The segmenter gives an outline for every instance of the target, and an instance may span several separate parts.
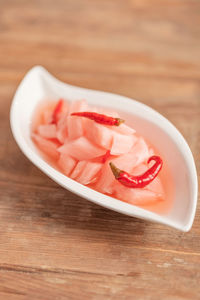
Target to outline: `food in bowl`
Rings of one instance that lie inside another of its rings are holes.
[[[167,207],[166,203],[166,191],[164,181],[161,175],[163,163],[161,156],[156,153],[156,149],[123,120],[117,112],[102,108],[89,105],[85,100],[69,101],[60,98],[58,101],[43,101],[34,113],[31,131],[32,139],[48,162],[58,169],[65,175],[78,182],[104,194],[111,196],[131,204],[149,208],[153,205],[157,205],[162,211],[162,207]]]

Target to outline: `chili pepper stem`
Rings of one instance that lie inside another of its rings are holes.
[[[120,126],[121,124],[125,122],[126,121],[120,118],[116,118],[117,124],[116,122],[116,126]]]
[[[113,174],[117,180],[119,178],[121,170],[115,166],[111,161],[109,164],[113,173]]]

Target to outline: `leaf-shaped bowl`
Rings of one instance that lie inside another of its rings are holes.
[[[77,87],[61,82],[48,73],[42,66],[34,66],[26,75],[20,84],[13,99],[10,115],[11,128],[15,139],[23,153],[28,157],[30,161],[52,179],[63,187],[76,194],[86,199],[109,209],[131,216],[164,224],[178,229],[182,231],[187,231],[191,228],[195,215],[197,200],[197,177],[196,170],[192,154],[189,147],[181,134],[169,121],[156,111],[147,106],[132,99],[119,95]],[[91,104],[97,106],[101,106],[119,111],[121,116],[126,118],[128,124],[134,123],[134,128],[151,142],[162,155],[164,161],[167,165],[170,171],[174,185],[174,193],[172,205],[169,211],[164,214],[156,213],[124,202],[100,193],[80,184],[62,174],[43,159],[30,137],[30,126],[34,110],[38,104],[43,99],[56,99],[60,97],[64,97],[72,101],[85,98]]]

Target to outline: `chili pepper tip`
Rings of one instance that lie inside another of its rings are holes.
[[[120,169],[115,166],[111,161],[109,164],[113,174],[117,180],[117,178],[119,178],[121,171]]]
[[[158,156],[154,155],[150,157],[147,162],[148,162],[148,164],[152,161],[154,160],[155,161],[160,163],[162,167],[162,165],[163,163],[161,158]]]

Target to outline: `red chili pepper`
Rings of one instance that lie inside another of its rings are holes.
[[[149,169],[144,173],[138,176],[131,175],[128,173],[124,171],[119,169],[111,162],[110,161],[110,166],[113,173],[116,179],[122,184],[130,188],[142,188],[149,184],[149,183],[153,181],[160,171],[162,167],[163,163],[161,158],[158,156],[152,156],[148,159],[148,163],[150,163],[153,159],[155,162],[155,164]]]
[[[70,116],[75,116],[84,117],[93,120],[98,123],[111,126],[119,126],[122,122],[123,124],[124,120],[119,118],[116,118],[93,112],[75,112],[70,114],[72,115]]]
[[[58,116],[61,111],[63,104],[63,99],[60,99],[56,105],[52,114],[52,117],[51,124],[57,124],[58,120]]]

